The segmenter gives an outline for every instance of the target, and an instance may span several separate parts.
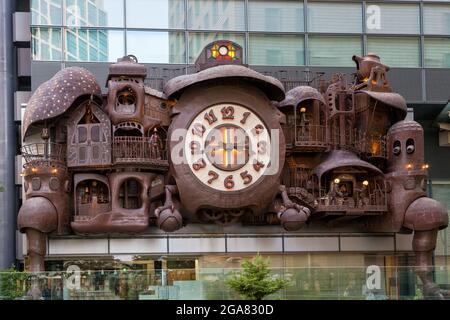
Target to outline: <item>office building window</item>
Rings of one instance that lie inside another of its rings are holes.
[[[366,3],[366,20],[365,25],[367,33],[396,34],[420,34],[420,20],[419,5],[411,4],[397,4],[375,3]]]
[[[316,2],[308,2],[307,23],[308,31],[313,32],[340,33],[358,33],[362,31],[362,8],[361,4],[355,3]]]
[[[243,31],[245,28],[245,5],[243,0],[188,0],[188,29],[197,30],[225,30],[225,25],[227,26],[226,30],[235,31]]]
[[[33,27],[31,31],[32,37],[32,60],[56,61],[60,61],[62,57],[61,41],[62,34],[60,28],[55,28]]]
[[[367,48],[368,52],[373,52],[379,55],[382,62],[391,67],[420,67],[420,45],[419,38],[413,37],[368,37]]]
[[[361,55],[362,53],[362,45],[360,36],[309,36],[309,65],[318,66],[336,66],[351,67],[355,65],[351,58],[354,54]]]
[[[167,32],[145,31],[127,31],[127,54],[131,54],[135,55],[140,63],[185,63],[185,48],[184,33],[180,32]]]
[[[119,30],[93,29],[86,29],[72,28],[65,30],[65,44],[66,50],[65,55],[65,59],[69,61],[85,61],[114,62],[118,60],[116,59],[124,56],[124,32]]]
[[[425,4],[423,10],[423,18],[424,24],[423,29],[425,34],[450,35],[450,4],[434,5],[436,4]]]
[[[211,32],[207,33],[203,32],[190,32],[189,35],[189,50],[188,63],[194,63],[203,48],[208,44],[216,40],[224,39],[233,41],[237,43],[243,47],[245,52],[245,38],[244,34],[235,33]]]
[[[304,26],[303,3],[299,1],[275,1],[253,0],[249,0],[249,7],[248,15],[249,23],[249,31],[256,31],[281,32],[304,32]]]
[[[119,0],[97,1],[93,2],[85,0],[66,0],[65,15],[65,25],[70,26],[82,27],[86,26],[97,27],[124,27],[124,0]]]
[[[126,0],[126,24],[128,28],[150,28],[173,29],[183,29],[185,26],[185,15],[184,0],[154,0],[150,1],[146,0]]]
[[[304,65],[304,39],[303,35],[285,35],[263,34],[250,34],[249,41],[249,64],[254,65],[294,66]]]
[[[424,43],[424,61],[425,67],[430,68],[450,68],[450,38],[425,38]]]
[[[31,0],[30,4],[31,16],[31,21],[32,25],[53,25],[60,26],[62,23],[62,0]]]

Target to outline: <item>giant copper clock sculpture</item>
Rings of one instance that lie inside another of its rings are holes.
[[[371,232],[414,233],[413,246],[417,260],[417,274],[421,277],[426,297],[442,298],[448,293],[434,284],[432,257],[438,231],[448,225],[448,214],[442,205],[426,196],[427,172],[428,166],[425,162],[423,129],[417,122],[405,120],[407,102],[398,94],[393,92],[387,78],[388,67],[374,54],[353,58],[357,66],[356,75],[350,84],[343,74],[338,74],[318,88],[299,86],[286,93],[280,81],[244,66],[242,48],[234,42],[222,40],[206,45],[196,62],[196,73],[176,77],[167,82],[162,93],[145,85],[147,70],[134,56],[123,57],[109,67],[106,95],[102,95],[95,78],[88,70],[74,67],[63,69],[36,90],[27,107],[23,123],[24,186],[26,198],[19,212],[18,222],[20,230],[27,234],[30,270],[43,272],[47,235],[58,236],[73,233],[82,238],[93,235],[151,233],[153,224],[167,232],[173,232],[189,224],[215,224],[221,226],[234,224],[279,225],[287,232],[295,231],[308,224],[308,232],[320,231]]]

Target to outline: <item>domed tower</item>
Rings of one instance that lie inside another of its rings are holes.
[[[26,198],[19,212],[18,219],[18,226],[20,231],[27,234],[28,246],[28,256],[30,260],[30,271],[44,271],[44,258],[46,250],[46,235],[51,233],[59,235],[66,234],[70,231],[71,208],[70,193],[72,189],[71,174],[69,170],[66,155],[67,136],[66,127],[67,120],[65,112],[88,104],[97,105],[101,104],[101,93],[100,88],[92,74],[84,68],[71,67],[61,70],[52,78],[40,86],[30,99],[25,112],[22,130],[24,139],[22,153],[25,162],[23,174],[24,178],[23,184]]]
[[[427,172],[428,166],[424,160],[424,137],[423,128],[417,122],[404,120],[393,125],[388,132],[387,137],[388,158],[387,163],[386,177],[388,190],[388,202],[389,210],[387,215],[369,222],[369,231],[414,233],[413,240],[413,247],[416,257],[417,272],[424,285],[424,296],[442,299],[444,293],[433,281],[432,272],[433,268],[432,253],[436,246],[437,234],[439,230],[448,227],[448,214],[445,208],[437,201],[426,196],[427,182]]]

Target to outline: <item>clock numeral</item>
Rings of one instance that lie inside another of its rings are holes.
[[[247,170],[246,170],[242,172],[241,171],[240,175],[244,182],[244,186],[245,185],[249,184],[252,180],[252,176],[249,174]]]
[[[234,186],[235,185],[233,179],[233,175],[230,175],[226,177],[224,181],[224,185],[226,189],[232,189]]]
[[[218,120],[214,113],[212,109],[210,111],[205,113],[204,118],[205,119],[208,121],[209,125],[211,125]]]
[[[258,172],[261,171],[259,170],[265,166],[265,164],[259,161],[255,161],[257,162],[253,164],[253,168]]]
[[[192,155],[196,154],[200,154],[201,145],[200,144],[198,141],[191,141],[190,145],[191,153]]]
[[[205,127],[201,124],[200,123],[196,123],[193,125],[192,134],[196,135],[200,137],[203,137],[204,132],[206,131]]]
[[[258,153],[264,155],[262,154],[266,154],[267,150],[267,142],[265,141],[261,141],[257,143]]]
[[[233,120],[234,118],[234,108],[231,106],[227,106],[229,107],[224,107],[221,109],[222,117],[223,120]]]
[[[243,117],[240,122],[241,124],[245,124],[247,120],[247,118],[252,114],[249,112],[244,112],[243,115]]]
[[[252,130],[253,135],[258,135],[264,131],[264,127],[260,124],[259,124],[255,126]]]
[[[193,169],[197,171],[201,169],[206,167],[206,164],[203,158],[200,159],[192,165]]]
[[[215,172],[211,170],[208,173],[209,177],[210,176],[212,177],[207,181],[209,185],[210,184],[215,180],[218,179],[219,175]]]

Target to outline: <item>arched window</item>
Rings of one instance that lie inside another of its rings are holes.
[[[124,114],[133,114],[136,110],[136,100],[137,100],[135,92],[129,87],[127,87],[117,93],[117,97],[115,107],[116,112]]]
[[[137,209],[142,207],[141,194],[142,190],[142,186],[140,182],[135,179],[131,178],[124,181],[120,187],[119,192],[119,201],[122,208],[129,209]]]

